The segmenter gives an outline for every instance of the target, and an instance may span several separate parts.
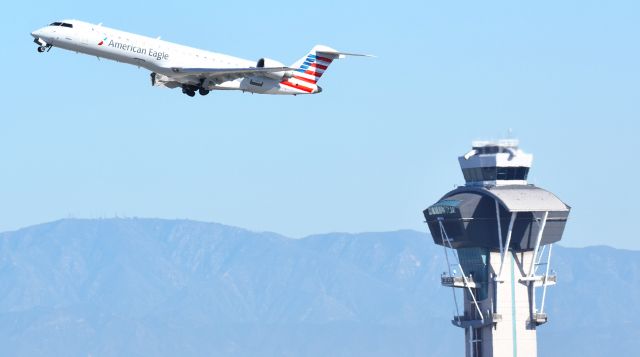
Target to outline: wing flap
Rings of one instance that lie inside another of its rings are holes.
[[[250,76],[263,73],[270,73],[294,70],[293,68],[285,67],[271,67],[263,68],[265,67],[255,68],[251,67],[249,68],[194,68],[174,67],[170,69],[176,74],[193,75],[200,75],[208,77],[220,75],[221,76],[228,75],[241,77]]]
[[[294,70],[293,68],[285,67],[267,67],[231,68],[197,68],[173,67],[170,77],[174,78],[179,81],[198,82],[205,78],[215,83],[220,83],[237,79],[263,75],[267,73],[290,71]]]

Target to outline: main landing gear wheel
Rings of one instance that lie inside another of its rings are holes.
[[[210,91],[206,89],[202,88],[198,88],[200,89],[198,90],[200,95],[203,96],[208,95]]]
[[[46,48],[45,46],[39,46],[37,49],[38,52],[41,53],[45,52]]]
[[[183,87],[181,92],[191,97],[194,97],[195,95],[195,90],[191,88],[187,87]]]

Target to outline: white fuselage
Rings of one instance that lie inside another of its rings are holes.
[[[194,48],[140,35],[75,20],[60,22],[67,26],[47,26],[33,32],[32,35],[41,46],[51,46],[142,67],[153,72],[153,84],[173,88],[187,85],[204,87],[208,90],[219,89],[241,90],[255,93],[274,94],[311,94],[321,92],[320,87],[314,85],[311,91],[301,91],[288,85],[282,85],[283,80],[262,75],[257,75],[252,77],[234,78],[212,81],[208,81],[203,76],[191,75],[176,76],[175,68],[214,68],[219,69],[232,68],[254,68],[257,62],[227,55]]]

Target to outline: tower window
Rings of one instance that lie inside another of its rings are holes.
[[[484,181],[507,180],[526,180],[529,172],[529,167],[480,167],[478,168],[469,168],[463,169],[463,174],[466,182]]]

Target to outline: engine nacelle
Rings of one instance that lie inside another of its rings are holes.
[[[257,62],[257,67],[260,68],[284,67],[288,67],[280,62],[272,59],[266,58],[260,58]],[[264,76],[278,80],[286,79],[293,76],[293,71],[281,71],[277,72],[270,72],[264,73]]]

